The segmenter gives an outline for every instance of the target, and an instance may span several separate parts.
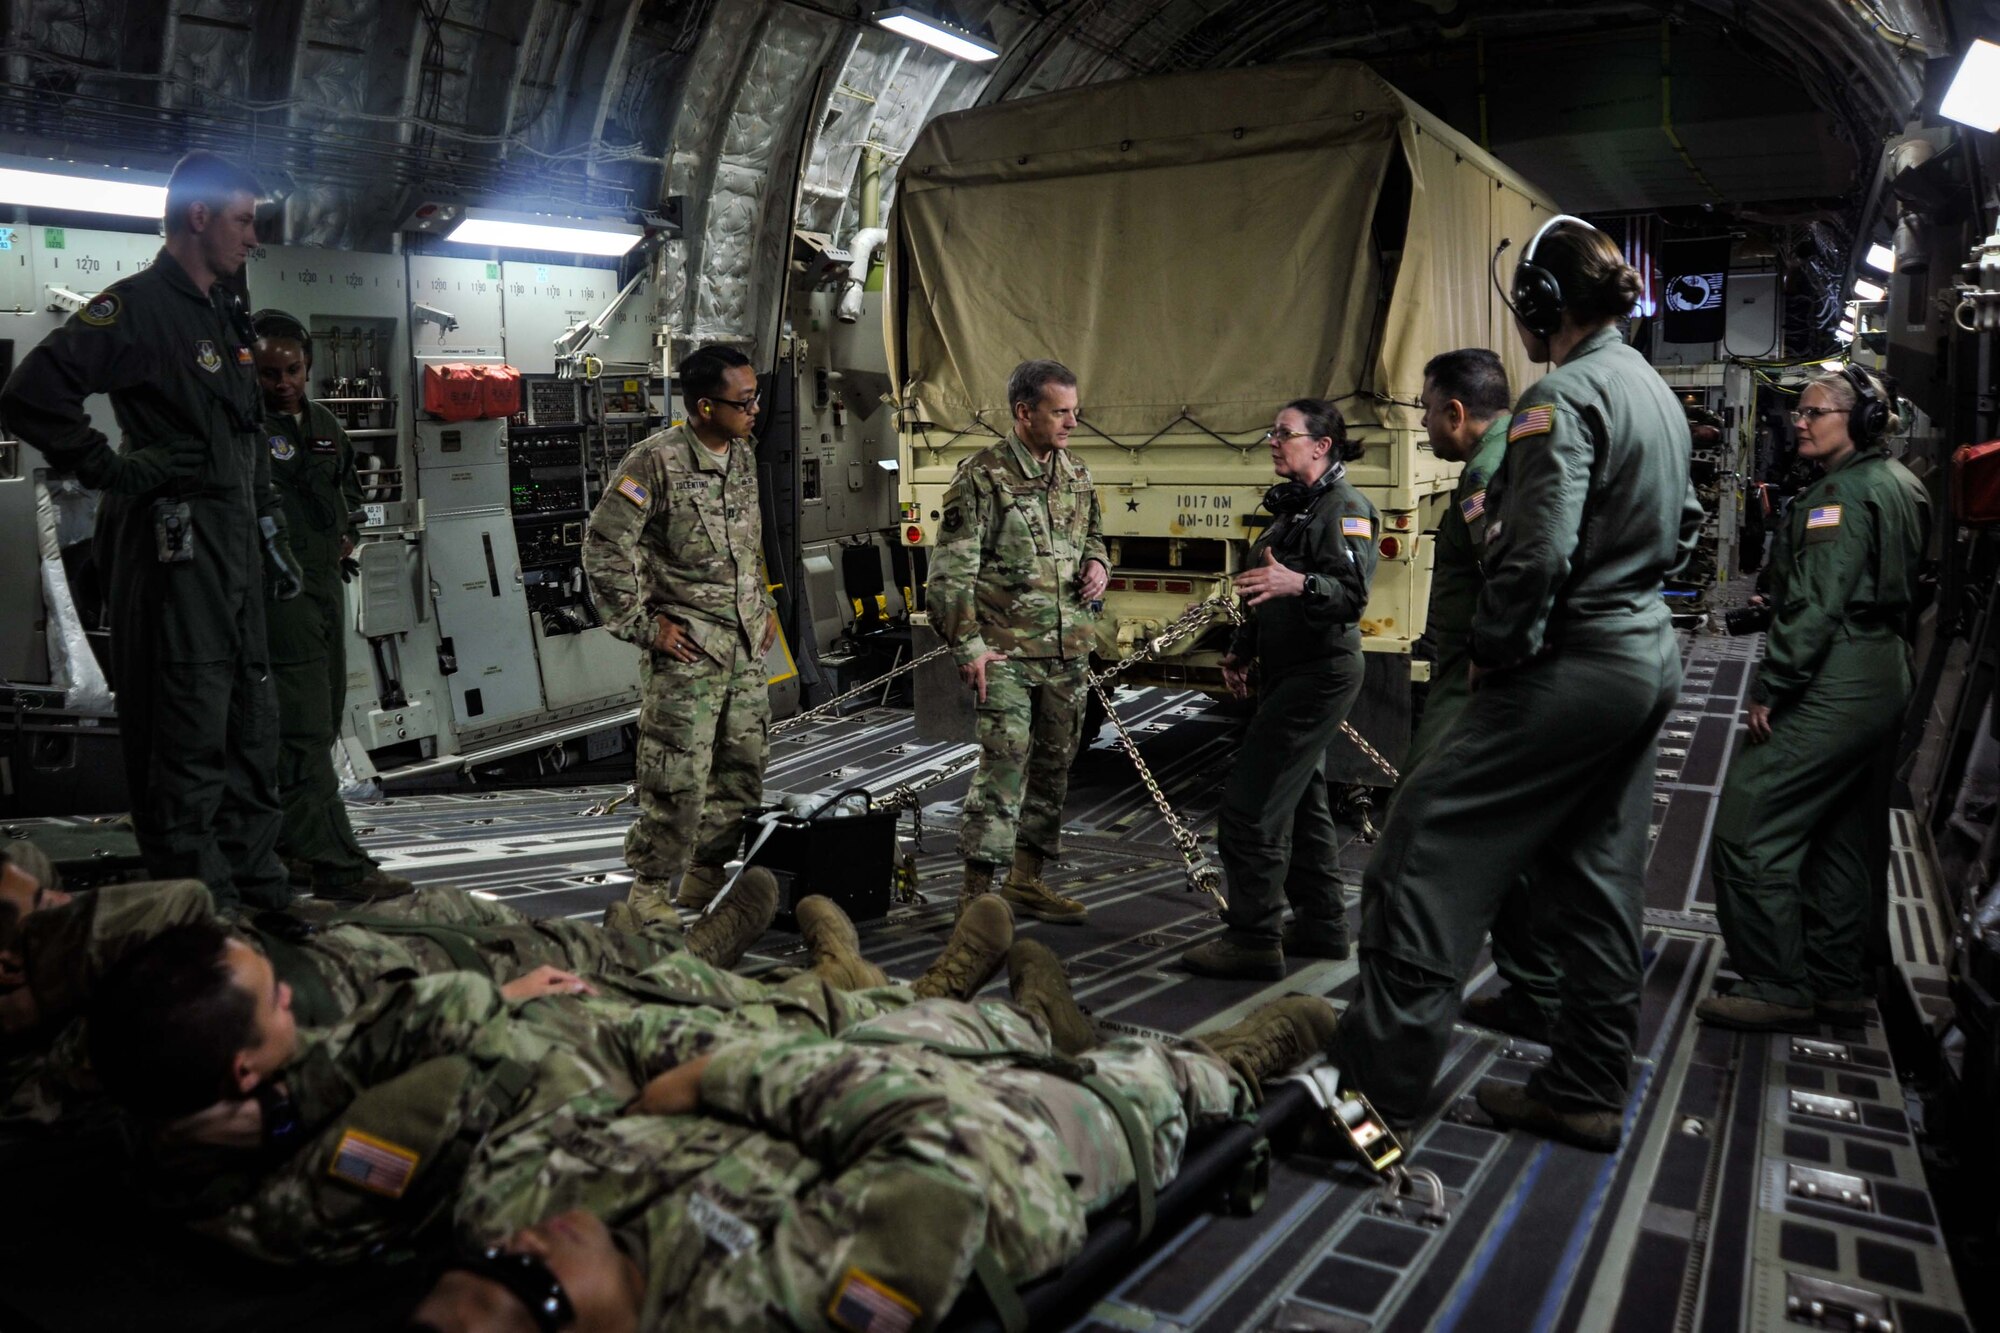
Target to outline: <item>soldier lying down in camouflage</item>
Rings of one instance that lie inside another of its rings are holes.
[[[406,898],[333,911],[302,903],[287,913],[257,913],[235,924],[238,936],[264,953],[292,994],[295,1017],[313,1027],[334,1024],[400,981],[446,971],[476,971],[504,986],[544,968],[591,974],[630,974],[686,950],[721,968],[731,967],[768,926],[776,910],[777,886],[768,871],[751,867],[715,912],[685,930],[674,920],[614,916],[621,929],[562,919],[532,919],[499,903],[451,887],[429,886]],[[0,941],[0,1027],[7,1044],[5,1119],[51,1123],[77,1108],[93,1088],[83,1069],[84,1036],[77,1022],[97,981],[116,960],[172,926],[215,919],[212,898],[198,880],[107,886],[23,915],[10,941]]]

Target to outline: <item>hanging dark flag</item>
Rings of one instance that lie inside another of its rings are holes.
[[[1729,237],[1706,239],[1665,242],[1660,249],[1662,284],[1660,307],[1663,315],[1663,340],[1670,343],[1720,342],[1725,338],[1727,309],[1725,297],[1730,245]]]

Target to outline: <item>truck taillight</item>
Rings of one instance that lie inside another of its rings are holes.
[[[1163,586],[1164,591],[1171,594],[1191,594],[1194,590],[1191,582],[1183,580],[1166,580]]]
[[[1392,536],[1384,536],[1379,543],[1379,550],[1382,557],[1387,558],[1394,558],[1399,554],[1401,547],[1399,540]]]
[[[1155,579],[1133,579],[1130,586],[1132,591],[1139,592],[1155,592],[1159,590],[1159,581]]]
[[[1121,577],[1112,577],[1107,582],[1107,591],[1123,591],[1127,590],[1127,581]]]
[[[906,529],[906,539],[908,544],[913,545],[920,544],[923,539],[923,531],[921,527],[913,524]]]

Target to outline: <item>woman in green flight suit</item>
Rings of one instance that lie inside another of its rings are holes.
[[[1373,505],[1345,480],[1345,464],[1361,454],[1332,403],[1302,398],[1284,406],[1266,437],[1280,482],[1268,491],[1263,504],[1274,516],[1234,581],[1250,611],[1222,663],[1225,681],[1237,697],[1246,697],[1251,663],[1258,669],[1258,706],[1228,780],[1218,823],[1219,852],[1227,875],[1226,933],[1189,950],[1181,961],[1190,971],[1209,976],[1281,980],[1287,955],[1337,959],[1350,955],[1342,889],[1336,875],[1339,846],[1324,777],[1324,755],[1362,687],[1363,669],[1359,624],[1376,564],[1379,517]],[[1295,922],[1280,930],[1286,900],[1294,908]]]
[[[1886,749],[1893,741],[1912,687],[1907,636],[1929,531],[1929,498],[1922,484],[1879,443],[1897,425],[1882,387],[1868,372],[1851,367],[1813,380],[1794,414],[1799,454],[1825,470],[1791,504],[1772,569],[1773,619],[1746,713],[1749,745],[1734,755],[1718,808],[1710,855],[1719,915],[1731,963],[1742,979],[1730,994],[1702,1000],[1697,1017],[1712,1025],[1749,1030],[1811,1030],[1817,1021],[1858,1024],[1866,1015],[1865,954],[1874,876],[1868,845],[1885,834],[1887,814]]]

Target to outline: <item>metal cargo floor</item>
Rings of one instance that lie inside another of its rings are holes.
[[[1352,1162],[1293,1155],[1276,1164],[1268,1204],[1252,1218],[1204,1216],[1136,1255],[1118,1285],[1079,1304],[1072,1327],[1095,1330],[1612,1330],[1623,1333],[1776,1328],[1790,1323],[1920,1333],[1968,1328],[1881,1024],[1802,1037],[1729,1034],[1697,1026],[1691,1008],[1726,966],[1704,863],[1710,824],[1756,642],[1699,638],[1689,645],[1686,686],[1662,738],[1647,881],[1645,994],[1623,1150],[1608,1157],[1493,1128],[1469,1099],[1479,1078],[1524,1079],[1543,1049],[1460,1027],[1411,1161],[1438,1174],[1448,1192],[1449,1218],[1441,1226],[1384,1211],[1380,1191]],[[1092,908],[1083,926],[1017,925],[1064,956],[1081,1002],[1100,1020],[1190,1034],[1227,1023],[1270,997],[1303,990],[1345,1000],[1357,983],[1354,961],[1295,962],[1282,983],[1195,979],[1172,965],[1184,947],[1220,929],[1206,899],[1185,890],[1179,858],[1129,764],[1101,735],[1075,767],[1058,886]],[[482,891],[537,915],[594,916],[629,883],[619,851],[629,808],[600,813],[621,787],[397,797],[352,811],[362,838],[393,871]],[[792,793],[916,783],[969,754],[969,746],[921,743],[906,712],[872,710],[804,727],[775,743],[766,788]],[[1138,689],[1121,693],[1118,707],[1176,808],[1194,827],[1210,830],[1241,722],[1202,695]],[[960,867],[952,846],[965,775],[926,791],[919,873],[928,902],[860,926],[865,951],[893,975],[912,979],[947,935]],[[1890,933],[1920,1013],[1935,1005],[1943,928],[1906,823],[1897,816]],[[797,937],[773,933],[743,964],[746,971],[801,961]],[[1342,855],[1353,886],[1369,849],[1358,839]],[[1473,987],[1492,984],[1484,962]]]

